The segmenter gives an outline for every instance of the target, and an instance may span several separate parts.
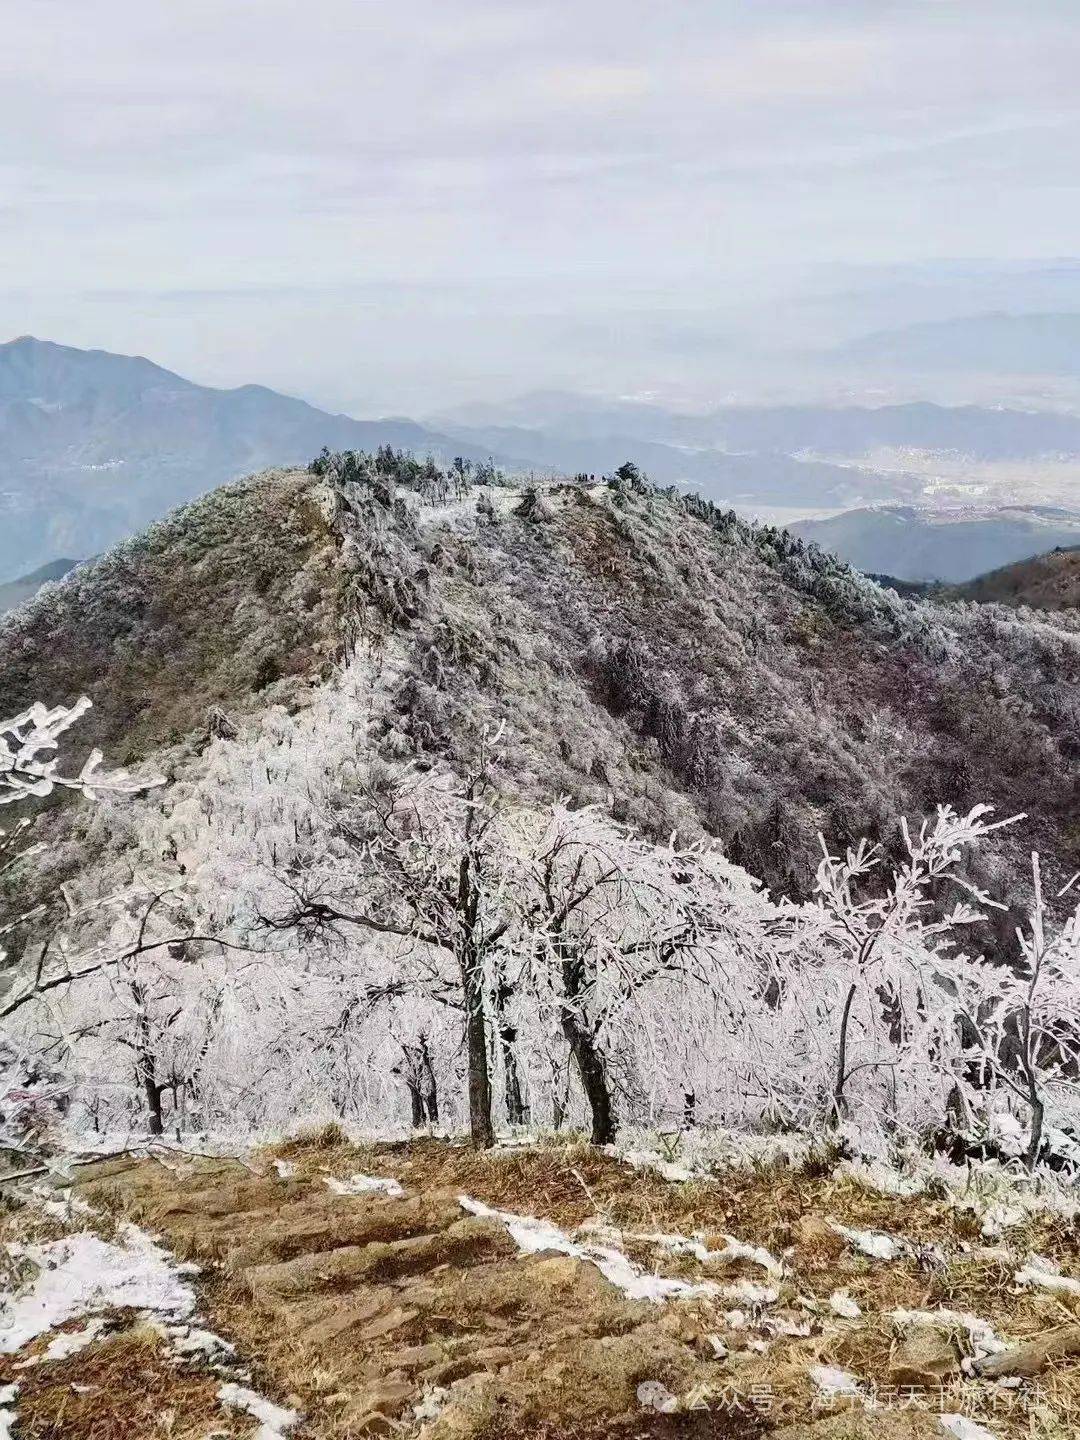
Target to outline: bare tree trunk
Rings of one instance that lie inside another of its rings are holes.
[[[508,1122],[513,1126],[528,1125],[530,1117],[530,1109],[525,1099],[515,1048],[517,1030],[506,1015],[506,1007],[512,993],[512,988],[500,974],[495,989],[496,1020],[504,1073],[504,1091]]]
[[[138,1030],[139,1043],[136,1049],[136,1071],[147,1101],[149,1134],[160,1137],[164,1132],[162,1097],[166,1085],[156,1081],[156,1065],[151,1045],[149,1019],[146,1009],[146,999],[141,985],[133,982],[131,986],[132,995],[139,1009]]]
[[[613,1144],[616,1134],[616,1124],[603,1060],[587,1025],[572,1007],[564,1006],[561,1012],[562,1030],[571,1050],[590,1109],[592,1122],[591,1140],[594,1145]]]
[[[514,1049],[516,1030],[512,1025],[499,1024],[499,1037],[504,1069],[505,1098],[508,1120],[512,1126],[521,1126],[528,1125],[530,1117],[530,1109],[524,1097],[520,1074]]]
[[[405,1078],[409,1093],[411,1109],[411,1125],[414,1130],[423,1128],[425,1121],[425,1109],[422,1094],[416,1080],[406,1071]]]
[[[419,1066],[419,1080],[422,1098],[427,1120],[433,1125],[438,1123],[439,1115],[437,1084],[426,1033],[421,1031],[418,1038]]]
[[[495,1139],[491,1113],[492,1099],[488,1059],[487,1028],[482,987],[477,971],[463,970],[463,976],[466,1006],[466,1030],[470,1127],[471,1140],[474,1148],[492,1148]]]
[[[140,1050],[137,1059],[137,1068],[147,1102],[149,1133],[154,1136],[162,1136],[164,1132],[162,1097],[165,1087],[155,1082],[153,1057],[145,1050]]]
[[[1029,1170],[1034,1171],[1037,1166],[1042,1145],[1045,1106],[1043,1102],[1036,1092],[1033,1097],[1030,1136],[1026,1160]]]
[[[467,852],[461,858],[459,865],[457,907],[461,932],[458,952],[466,1014],[466,1031],[471,1142],[475,1148],[491,1148],[494,1144],[494,1135],[483,978],[483,956],[477,946],[479,899],[473,873],[473,856]],[[471,840],[472,810],[466,816],[466,840]]]
[[[1028,1098],[1031,1109],[1031,1122],[1026,1161],[1029,1171],[1035,1171],[1042,1145],[1045,1114],[1045,1107],[1038,1081],[1038,1074],[1031,1032],[1031,1009],[1030,1000],[1023,1013],[1021,1023],[1021,1038],[1022,1042],[1021,1061],[1028,1092]]]
[[[582,962],[569,946],[563,946],[562,971],[564,1001],[560,1009],[561,1028],[570,1048],[590,1109],[592,1124],[592,1144],[603,1145],[614,1143],[617,1128],[604,1060],[595,1039],[595,1035],[581,1004],[584,987],[584,974]]]
[[[840,1031],[837,1069],[833,1095],[834,1109],[834,1123],[838,1124],[846,1117],[847,1111],[845,1092],[847,1072],[848,1031],[852,1007],[857,991],[857,985],[853,982],[849,989],[842,1015]]]

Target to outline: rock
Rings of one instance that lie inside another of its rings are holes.
[[[339,1420],[350,1436],[387,1435],[397,1432],[401,1427],[395,1422],[418,1392],[413,1385],[403,1380],[385,1379],[364,1387],[358,1394],[354,1402]]]
[[[504,1346],[486,1346],[473,1351],[470,1357],[473,1366],[478,1369],[494,1370],[511,1363],[514,1358],[514,1353],[511,1348]]]
[[[898,1342],[891,1357],[888,1374],[890,1383],[897,1386],[937,1389],[951,1377],[959,1373],[961,1357],[954,1340],[947,1334],[929,1327],[919,1327],[911,1331]]]
[[[1055,1359],[1080,1355],[1080,1325],[1072,1325],[1038,1337],[1012,1350],[977,1361],[972,1368],[977,1375],[987,1379],[994,1379],[1006,1376],[1018,1376],[1028,1378],[1038,1375]]]
[[[320,1349],[348,1331],[370,1321],[384,1309],[393,1305],[394,1293],[389,1287],[372,1291],[329,1298],[325,1304],[307,1318],[297,1331],[297,1343]]]
[[[395,1416],[400,1414],[414,1393],[415,1387],[406,1380],[388,1378],[363,1389],[357,1397],[357,1405],[367,1410],[376,1411]]]
[[[446,1350],[438,1343],[429,1343],[406,1347],[388,1354],[379,1361],[386,1371],[409,1371],[423,1369],[441,1363],[446,1357]]]
[[[391,1333],[402,1326],[409,1323],[416,1318],[417,1312],[396,1307],[377,1317],[358,1332],[358,1341],[369,1341]]]

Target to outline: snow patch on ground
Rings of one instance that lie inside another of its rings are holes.
[[[77,1353],[95,1340],[105,1327],[106,1321],[101,1317],[92,1317],[80,1331],[62,1333],[54,1337],[44,1352],[44,1359],[51,1362],[65,1359]]]
[[[722,1293],[719,1286],[710,1281],[693,1284],[681,1280],[645,1273],[633,1264],[626,1255],[613,1247],[577,1243],[551,1222],[498,1210],[468,1196],[461,1195],[458,1200],[464,1210],[478,1217],[497,1220],[505,1225],[511,1237],[524,1254],[536,1254],[551,1250],[594,1265],[606,1279],[630,1299],[662,1303],[671,1298],[686,1298],[705,1295],[716,1296]],[[775,1296],[775,1292],[760,1291]],[[761,1287],[750,1287],[757,1292]]]
[[[837,1290],[830,1296],[829,1305],[832,1313],[840,1318],[849,1319],[859,1318],[862,1313],[858,1304],[847,1291]]]
[[[958,1440],[999,1440],[993,1432],[961,1415],[953,1413],[939,1415],[939,1422]]]
[[[133,1308],[158,1317],[185,1318],[194,1311],[195,1297],[184,1277],[198,1272],[194,1265],[179,1265],[143,1231],[130,1223],[119,1227],[120,1243],[106,1241],[91,1232],[81,1232],[44,1244],[10,1246],[11,1253],[35,1263],[39,1270],[30,1285],[7,1300],[0,1321],[0,1353],[11,1354],[66,1321],[111,1308]]]
[[[392,1198],[403,1198],[405,1191],[396,1179],[369,1176],[357,1173],[343,1181],[332,1177],[325,1177],[325,1184],[334,1194],[354,1196],[364,1193],[378,1192],[383,1193]]]
[[[821,1393],[828,1397],[842,1396],[863,1398],[859,1381],[854,1375],[838,1367],[826,1365],[814,1365],[810,1371],[811,1378]]]
[[[218,1399],[224,1404],[247,1413],[260,1423],[254,1440],[282,1440],[299,1421],[300,1416],[297,1411],[274,1404],[250,1389],[229,1382],[219,1386]]]
[[[15,1411],[9,1407],[13,1404],[17,1394],[18,1387],[15,1383],[0,1387],[0,1440],[13,1440],[12,1427],[16,1421]]]
[[[722,1235],[725,1243],[723,1250],[709,1250],[699,1237],[684,1237],[680,1235],[654,1234],[634,1237],[655,1243],[675,1253],[690,1254],[703,1263],[728,1263],[744,1259],[765,1270],[767,1274],[780,1278],[784,1273],[784,1266],[766,1248],[747,1244],[727,1234]]]
[[[968,1313],[945,1309],[932,1311],[896,1309],[888,1313],[889,1317],[895,1324],[904,1328],[914,1326],[930,1327],[949,1331],[962,1330],[967,1333],[976,1358],[981,1359],[1007,1351],[1010,1347],[1006,1342],[1000,1339],[987,1321]]]
[[[235,1353],[235,1346],[214,1333],[197,1326],[170,1326],[166,1328],[173,1351],[181,1355],[202,1354],[213,1363]]]

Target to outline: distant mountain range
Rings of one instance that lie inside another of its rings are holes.
[[[1065,541],[1062,526],[1033,544],[1013,517],[979,523],[970,534],[976,547],[957,574],[956,530],[939,554],[931,520],[914,523],[897,555],[898,510],[885,520],[871,506],[927,503],[926,456],[949,456],[952,472],[1003,461],[1080,460],[1080,417],[1059,413],[918,403],[881,406],[721,406],[699,414],[634,399],[614,400],[546,391],[501,404],[473,405],[423,424],[402,418],[357,421],[255,385],[226,391],[197,385],[143,358],[85,351],[25,337],[0,346],[0,585],[29,575],[63,555],[79,561],[134,533],[178,504],[242,474],[305,463],[323,447],[372,450],[384,443],[439,459],[488,457],[517,474],[606,473],[631,458],[660,485],[674,484],[751,515],[849,510],[878,519],[838,519],[816,535],[861,568],[915,578],[959,579]],[[1027,499],[1014,491],[1001,500]]]
[[[62,558],[49,563],[25,575],[8,582],[0,584],[0,614],[14,608],[30,598],[46,583],[62,578],[73,569],[77,562]]]
[[[665,453],[654,456],[654,469],[686,468],[688,451],[717,451],[732,455],[817,456],[827,460],[864,461],[877,450],[911,450],[946,453],[986,461],[1080,456],[1080,416],[1055,412],[972,406],[947,406],[926,402],[873,406],[777,405],[726,405],[698,415],[638,401],[611,401],[554,392],[539,392],[502,405],[472,405],[437,420],[440,427],[479,443],[492,443],[509,436],[517,453],[561,450],[573,444],[575,455],[584,453],[581,442],[603,447],[604,454],[649,442],[661,445]]]
[[[868,574],[894,576],[905,581],[966,582],[995,569],[1061,547],[1080,545],[1080,514],[1043,506],[1005,506],[984,510],[972,506],[948,510],[929,510],[906,506],[877,506],[853,510],[826,519],[797,522],[789,527],[794,533],[843,559]]]
[[[307,462],[321,447],[373,449],[383,442],[446,459],[459,452],[480,458],[463,443],[404,419],[362,421],[325,412],[257,385],[225,391],[197,385],[142,358],[80,350],[27,337],[0,345],[0,583],[64,555],[81,559],[138,530],[173,507],[236,476],[275,466]]]
[[[997,312],[926,322],[880,331],[853,341],[836,353],[845,362],[915,371],[967,371],[977,373],[1050,375],[1080,377],[1080,312],[1011,314]]]

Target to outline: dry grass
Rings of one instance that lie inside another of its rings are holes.
[[[94,1344],[63,1361],[37,1365],[18,1372],[18,1434],[21,1440],[165,1440],[203,1440],[212,1433],[223,1438],[244,1435],[252,1429],[251,1418],[221,1405],[217,1398],[218,1378],[178,1364],[163,1345],[161,1336],[149,1327],[139,1326]]]
[[[1015,1259],[994,1254],[972,1218],[939,1195],[885,1197],[826,1164],[765,1166],[674,1186],[652,1172],[636,1171],[576,1140],[482,1154],[442,1140],[350,1145],[338,1127],[326,1127],[243,1161],[170,1159],[92,1168],[78,1187],[94,1204],[145,1223],[204,1269],[198,1284],[202,1322],[236,1344],[258,1390],[303,1409],[305,1438],[355,1440],[373,1427],[415,1433],[412,1406],[434,1386],[453,1387],[454,1440],[525,1435],[565,1440],[610,1434],[652,1440],[709,1434],[756,1437],[774,1426],[820,1416],[822,1405],[809,1373],[813,1364],[840,1365],[868,1385],[886,1383],[900,1335],[888,1312],[903,1309],[970,1311],[1011,1341],[1037,1336],[1078,1317],[1071,1297],[1015,1286]],[[779,1299],[762,1312],[748,1306],[746,1329],[728,1313],[734,1302],[710,1295],[661,1307],[626,1299],[591,1266],[562,1255],[520,1256],[500,1224],[463,1216],[457,1197],[464,1192],[506,1211],[549,1218],[570,1232],[590,1220],[620,1231],[624,1250],[645,1270],[726,1284],[742,1277],[779,1287]],[[1034,1385],[1009,1393],[959,1375],[921,1403],[982,1419],[1001,1440],[1060,1440],[1080,1432],[1080,1363],[1061,1359]],[[653,1233],[700,1234],[712,1250],[723,1248],[725,1234],[765,1247],[787,1267],[779,1282],[749,1261],[700,1263],[645,1238]],[[1017,1260],[1033,1251],[1054,1256],[1068,1273],[1080,1274],[1080,1236],[1061,1222],[1039,1217],[1008,1236]],[[636,1386],[643,1379],[660,1379],[678,1394],[704,1396],[705,1415],[650,1416],[637,1405]],[[828,1219],[905,1239],[914,1250],[888,1263],[863,1256],[828,1227]],[[334,1195],[324,1180],[358,1173],[399,1179],[406,1197]],[[152,1365],[189,1390],[195,1415],[217,1381],[171,1365],[159,1352]],[[841,1288],[856,1300],[863,1314],[852,1321],[831,1314],[828,1297]],[[107,1418],[93,1440],[142,1434]],[[42,1365],[40,1382],[59,1407],[53,1366]],[[121,1393],[129,1380],[121,1348],[111,1362]],[[58,1421],[42,1399],[35,1437]],[[741,1412],[715,1403],[726,1391],[745,1397]],[[809,1334],[778,1334],[769,1321],[808,1328]],[[767,1414],[749,1402],[755,1390],[769,1393]],[[710,1336],[718,1336],[730,1353],[718,1360]],[[956,1355],[971,1349],[964,1333],[958,1333]],[[285,1177],[271,1162],[289,1160]]]

